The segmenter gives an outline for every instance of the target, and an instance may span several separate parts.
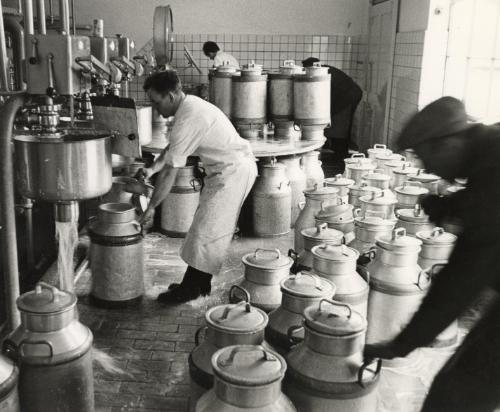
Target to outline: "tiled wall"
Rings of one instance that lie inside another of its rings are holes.
[[[304,59],[311,56],[318,57],[323,63],[331,65],[343,70],[362,84],[364,80],[363,67],[364,55],[366,51],[366,38],[362,36],[302,35],[285,35],[225,34],[212,35],[208,34],[178,34],[175,39],[174,48],[173,65],[178,71],[186,89],[191,90],[197,85],[208,82],[208,70],[213,64],[202,52],[203,43],[208,40],[216,41],[221,49],[235,56],[241,65],[253,61],[264,66],[265,70],[277,70],[284,60],[293,59],[299,64]],[[130,84],[130,96],[142,101],[147,98],[141,88],[145,78],[137,78]],[[199,74],[194,68],[187,68],[188,64],[184,54],[184,45],[188,48],[203,73]],[[143,48],[140,53],[150,53],[152,49],[152,41],[149,41]]]
[[[421,83],[422,65],[424,46],[425,31],[418,31],[416,32],[402,32],[397,34],[395,56],[393,72],[393,80],[391,102],[391,107],[389,121],[389,147],[393,142],[410,116],[419,110],[419,96]]]

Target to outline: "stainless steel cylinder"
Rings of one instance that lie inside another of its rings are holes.
[[[236,71],[235,67],[223,65],[216,68],[214,73],[211,78],[211,102],[220,109],[221,109],[226,116],[231,117],[231,102],[232,78]]]

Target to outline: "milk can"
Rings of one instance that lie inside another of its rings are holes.
[[[0,411],[7,412],[20,412],[18,389],[17,385],[18,385],[19,370],[10,359],[0,354]]]
[[[417,173],[419,169],[418,169],[414,167],[408,166],[406,164],[402,166],[403,167],[393,169],[392,172],[392,183],[391,183],[393,187],[397,187],[401,186],[408,180],[408,176]]]
[[[385,219],[395,219],[394,211],[396,203],[396,199],[390,190],[386,190],[379,192],[373,192],[369,195],[367,195],[360,197],[361,207],[361,216],[365,216],[368,211],[375,212],[379,212],[383,214]]]
[[[303,328],[305,332],[305,340],[294,347],[286,357],[288,365],[284,386],[284,390],[300,412],[329,412],[338,411],[361,412],[377,412],[377,386],[379,381],[381,366],[381,360],[365,362],[363,356],[366,328],[366,319],[349,305],[336,301],[324,299],[304,310]],[[296,330],[290,329],[290,335],[294,334]]]
[[[417,263],[418,257],[421,247],[421,241],[412,237],[407,236],[404,228],[394,229],[391,235],[383,235],[378,238],[374,250],[374,259],[367,265],[367,269],[370,274],[370,291],[368,309],[368,320],[367,343],[375,343],[394,339],[409,321],[420,305],[430,284],[428,276]]]
[[[377,193],[381,192],[381,189],[372,186],[368,186],[366,182],[362,182],[361,184],[356,184],[349,187],[348,202],[350,204],[356,209],[362,206],[359,198],[366,195],[370,195],[373,192]]]
[[[375,159],[375,161],[377,168],[383,169],[384,164],[392,160],[401,160],[404,158],[400,155],[392,152],[392,151],[388,149],[384,152],[381,152],[376,154]]]
[[[318,188],[317,185],[315,188],[304,191],[305,198],[306,200],[304,205],[301,205],[302,209],[295,223],[294,249],[299,252],[304,248],[303,243],[303,239],[301,235],[301,230],[304,229],[314,227],[316,226],[316,222],[315,218],[318,212],[324,207],[331,204],[337,203],[338,199],[338,189],[327,187]]]
[[[384,173],[390,176],[390,179],[389,188],[392,189],[397,186],[394,185],[394,180],[395,180],[393,171],[397,169],[400,169],[404,167],[411,167],[411,163],[406,161],[407,160],[392,160],[385,163],[384,163],[383,167]]]
[[[408,148],[410,149],[405,149],[402,154],[403,154],[405,158],[409,161],[417,168],[423,168],[423,164],[421,160],[415,152],[414,149]]]
[[[242,412],[246,411],[253,412],[296,412],[296,409],[288,398],[281,392],[281,385],[286,369],[285,360],[278,354],[261,346],[251,345],[235,345],[218,350],[211,359],[214,376],[214,388],[202,396],[196,406],[195,412]]]
[[[191,226],[194,216],[199,204],[200,194],[203,181],[197,177],[195,165],[188,165],[178,168],[178,170],[173,187],[161,204],[161,230],[170,237],[185,237]]]
[[[351,205],[339,202],[337,205],[333,205],[323,206],[316,216],[316,224],[327,223],[329,228],[341,231],[344,235],[346,244],[350,242],[354,239],[354,229],[353,206]]]
[[[344,242],[344,233],[341,231],[329,228],[327,223],[318,223],[315,227],[303,229],[301,232],[303,239],[304,248],[298,255],[298,265],[305,267],[312,268],[313,260],[313,256],[311,251],[313,247],[321,244],[340,245]]]
[[[371,148],[367,149],[368,157],[370,159],[374,161],[375,163],[376,157],[378,154],[387,153],[392,153],[392,150],[388,149],[386,145],[382,144],[374,144],[373,148]]]
[[[270,164],[266,164],[262,166],[261,172],[256,181],[251,193],[254,232],[257,236],[266,237],[271,237],[280,236],[286,234],[290,231],[291,223],[291,206],[292,192],[289,181],[286,176],[286,166],[273,160]]]
[[[413,209],[399,209],[397,212],[397,219],[396,228],[405,228],[407,235],[415,237],[417,232],[424,230],[431,230],[436,226],[429,220],[429,216],[425,214],[421,208],[420,204],[417,203]]]
[[[380,188],[382,190],[389,189],[390,181],[391,179],[389,175],[385,173],[383,169],[377,169],[365,174],[362,178],[362,182],[365,182],[369,186]]]
[[[345,158],[344,161],[345,168],[344,169],[344,177],[346,177],[347,165],[352,164],[357,164],[359,161],[368,163],[369,165],[373,164],[372,160],[368,158],[366,158],[364,153],[353,153],[350,158]]]
[[[212,96],[210,102],[223,111],[226,116],[230,117],[231,113],[231,99],[232,77],[236,72],[236,68],[224,63],[216,68],[211,80],[211,86]]]
[[[262,73],[262,66],[251,63],[243,66],[241,70],[241,75],[233,75],[232,80],[231,103],[231,119],[242,137],[247,138],[252,138],[257,137],[266,121],[267,75]]]
[[[299,272],[281,282],[282,299],[281,306],[273,311],[269,315],[269,323],[265,331],[266,340],[281,353],[286,353],[290,349],[291,343],[288,337],[288,330],[293,326],[300,325],[303,319],[303,312],[309,306],[325,298],[330,299],[334,296],[336,288],[334,284],[325,278],[317,276],[311,272]]]
[[[48,410],[55,411],[94,412],[94,394],[91,347],[93,338],[91,331],[77,320],[76,307],[77,299],[75,295],[41,282],[36,285],[35,289],[20,296],[17,300],[17,306],[21,313],[21,325],[4,340],[4,352],[19,364],[19,399],[22,412],[38,412]]]
[[[348,193],[349,195],[349,187],[355,184],[353,180],[345,178],[340,174],[338,174],[334,177],[325,179],[324,182],[325,186],[338,188],[339,192],[339,197],[344,203],[348,203],[349,198]]]
[[[294,118],[293,113],[294,108],[293,101],[293,75],[302,72],[302,67],[296,66],[294,60],[285,60],[278,73],[269,73],[268,78],[268,106],[269,120],[274,123],[274,134],[275,138],[290,138],[293,133],[293,122]]]
[[[419,204],[420,196],[425,195],[429,193],[428,189],[422,187],[421,182],[416,182],[408,181],[403,183],[403,185],[395,188],[394,190],[396,194],[397,203],[396,208],[399,209],[413,209],[418,202]]]
[[[285,170],[286,178],[290,181],[291,195],[291,227],[295,227],[295,223],[300,213],[300,209],[299,205],[305,201],[304,190],[306,189],[307,179],[306,175],[301,164],[301,158],[294,156],[288,156],[286,157],[280,158],[280,162],[286,166],[286,172]]]
[[[368,173],[376,169],[375,163],[364,161],[360,158],[357,163],[347,163],[345,172],[346,178],[354,180],[357,185],[361,184],[363,176]]]
[[[278,307],[281,302],[280,282],[289,276],[293,261],[290,257],[282,255],[279,249],[256,249],[254,253],[249,253],[243,256],[242,260],[245,267],[244,278],[240,285],[243,288],[248,291],[251,297],[251,304],[268,312]]]
[[[315,187],[316,184],[319,187],[323,186],[324,180],[324,173],[322,167],[321,168],[322,162],[318,159],[320,154],[317,150],[303,154],[302,161],[303,169],[306,175],[306,185],[307,189],[311,189]]]
[[[347,245],[350,247],[358,251],[361,255],[369,251],[375,244],[376,238],[382,235],[387,235],[391,234],[395,224],[394,220],[385,219],[384,214],[380,214],[368,212],[366,216],[359,216],[354,219],[355,231],[355,239]]]
[[[97,219],[91,222],[89,226],[89,233],[91,241],[90,248],[90,266],[92,274],[92,280],[91,297],[94,302],[106,306],[118,306],[136,303],[141,299],[144,292],[144,253],[143,238],[141,226],[136,220],[136,212],[132,205],[121,203],[108,203],[99,205]]]
[[[190,387],[191,391],[189,403],[189,410],[194,412],[196,403],[202,394],[213,387],[213,376],[211,358],[216,351],[226,346],[243,344],[252,345],[261,345],[264,341],[264,331],[268,322],[268,317],[265,312],[250,305],[250,297],[248,292],[238,286],[233,286],[229,293],[229,299],[233,301],[233,296],[237,290],[244,295],[245,300],[235,304],[226,304],[213,307],[205,313],[206,326],[200,327],[195,334],[195,347],[188,358],[190,378]],[[202,331],[205,337],[201,340]]]
[[[330,122],[330,106],[331,102],[330,91],[331,76],[328,72],[328,67],[322,67],[319,62],[313,64],[313,66],[305,68],[305,74],[294,74],[294,114],[295,122],[300,125],[302,132],[302,139],[307,140],[324,140],[323,130]]]
[[[408,180],[411,181],[421,182],[422,186],[428,189],[430,194],[438,194],[438,186],[440,177],[434,174],[426,173],[424,169],[419,169],[417,173],[408,175]]]
[[[350,305],[361,314],[366,317],[367,311],[367,304],[369,288],[366,280],[357,272],[356,263],[359,256],[359,252],[351,248],[344,245],[340,246],[321,245],[312,248],[313,260],[313,272],[332,281],[336,286],[336,290],[335,299]]]

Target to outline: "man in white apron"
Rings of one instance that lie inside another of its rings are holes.
[[[242,205],[250,190],[257,175],[255,160],[249,143],[240,137],[227,117],[215,106],[195,96],[183,94],[178,74],[173,69],[153,74],[146,80],[144,86],[154,106],[165,117],[174,116],[175,120],[170,137],[170,144],[160,155],[151,167],[143,170],[147,177],[159,172],[150,205],[141,218],[142,222],[150,220],[156,207],[163,201],[170,191],[174,183],[178,168],[185,166],[188,156],[199,156],[207,174],[199,205],[181,251],[181,258],[189,265],[182,281],[157,297],[159,301],[165,303],[179,303],[194,299],[201,295],[209,294],[211,289],[211,278],[219,272],[232,239]]]

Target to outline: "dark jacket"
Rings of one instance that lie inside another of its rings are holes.
[[[357,106],[362,97],[362,90],[353,79],[341,70],[329,65],[324,66],[329,68],[331,76],[331,114],[332,116],[340,112],[350,105]]]
[[[439,220],[445,216],[458,218],[462,222],[463,231],[459,236],[448,263],[435,278],[429,291],[417,313],[396,339],[398,346],[405,349],[405,354],[418,347],[426,346],[470,305],[486,287],[492,287],[500,292],[500,127],[478,125],[468,131],[470,141],[467,159],[460,177],[468,177],[467,188],[447,198],[434,197],[431,202],[426,202],[429,215]],[[500,379],[500,351],[497,344],[481,342],[476,355],[472,354],[467,355],[473,369],[482,370],[484,375],[491,373],[495,380]],[[495,326],[488,331],[500,340],[500,327]],[[496,325],[500,325],[500,320],[494,316]]]

